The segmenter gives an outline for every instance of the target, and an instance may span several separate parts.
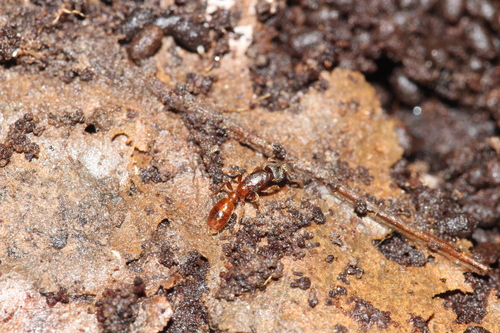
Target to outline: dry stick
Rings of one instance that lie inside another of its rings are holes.
[[[291,153],[286,153],[286,161],[292,165],[293,169],[301,171],[329,186],[336,197],[354,207],[360,202],[366,205],[368,213],[372,218],[383,225],[396,230],[411,239],[422,242],[432,251],[438,252],[457,263],[460,263],[475,272],[485,275],[490,271],[489,267],[477,261],[442,239],[408,224],[402,219],[383,208],[363,199],[361,195],[346,185],[337,183],[328,171]],[[273,157],[282,145],[273,144],[252,132],[230,121],[217,111],[193,101],[190,95],[181,96],[168,92],[167,87],[162,83],[149,81],[149,88],[159,99],[162,103],[181,113],[185,112],[202,120],[212,119],[218,121],[226,131],[230,137],[268,157]]]

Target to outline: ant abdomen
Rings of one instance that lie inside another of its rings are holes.
[[[228,221],[232,214],[234,210],[235,204],[228,198],[224,198],[217,202],[217,203],[212,209],[209,214],[207,222],[208,227],[211,233],[217,233]]]

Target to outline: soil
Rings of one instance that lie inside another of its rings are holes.
[[[497,135],[500,124],[500,4],[489,0],[460,1],[350,1],[322,0],[221,3],[177,0],[113,1],[4,1],[0,5],[0,327],[7,332],[349,332],[353,331],[422,332],[494,332],[499,330],[500,238],[500,140]],[[207,214],[217,201],[227,196],[221,186],[272,162],[282,164],[288,178],[270,192],[239,199],[226,225],[214,236],[207,231]],[[377,223],[375,208],[456,246],[491,270],[473,273],[457,259],[444,256],[438,244],[425,244]]]

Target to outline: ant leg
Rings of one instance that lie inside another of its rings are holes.
[[[269,157],[267,161],[267,164],[273,163],[274,164],[280,164],[281,162],[273,157]]]
[[[231,186],[231,181],[226,181],[228,182],[224,182],[217,190],[211,194],[212,196],[217,194],[223,190],[227,192],[233,192],[234,190],[232,184]],[[242,177],[243,177],[241,173],[237,174],[233,175],[235,176],[230,175],[229,177],[236,177],[236,181],[238,184],[242,182]]]
[[[242,172],[236,171],[230,170],[232,171],[225,172],[225,175],[231,178],[234,178],[242,174],[240,173]]]
[[[223,183],[220,188],[219,188],[217,192],[213,193],[215,194],[219,193],[222,190],[226,190],[230,192],[233,192],[234,190],[232,185],[230,181],[226,181],[228,182]],[[236,181],[238,184],[241,183],[242,179],[242,175],[240,174],[236,176]],[[226,189],[223,188],[226,187]]]
[[[262,208],[261,210],[260,203],[260,197],[257,193],[253,193],[247,196],[247,200],[254,205],[257,210],[258,210],[261,215],[263,215]]]
[[[251,172],[253,173],[259,170],[263,170],[263,168],[261,167],[258,167],[254,168],[255,169]]]
[[[233,188],[230,182],[229,181],[222,184],[219,189],[211,194],[212,196],[217,194],[223,190],[227,190],[224,188],[226,187],[228,191],[232,192],[233,190]]]
[[[267,194],[272,194],[278,192],[281,188],[277,185],[273,185],[259,191],[262,193]]]
[[[299,187],[302,188],[304,187],[302,182],[297,179],[296,175],[292,172],[291,168],[292,168],[289,163],[284,163],[282,166],[282,168],[286,176],[286,177],[291,184],[295,184]]]
[[[223,173],[227,176],[233,179],[234,179],[237,177],[246,173],[246,168],[242,167],[238,167],[234,165],[232,165],[228,167],[223,169]]]

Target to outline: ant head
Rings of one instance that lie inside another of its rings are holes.
[[[282,182],[283,181],[287,178],[287,173],[284,167],[281,165],[277,163],[271,163],[267,165],[266,165],[265,169],[271,172],[273,176],[273,182],[278,183]]]

